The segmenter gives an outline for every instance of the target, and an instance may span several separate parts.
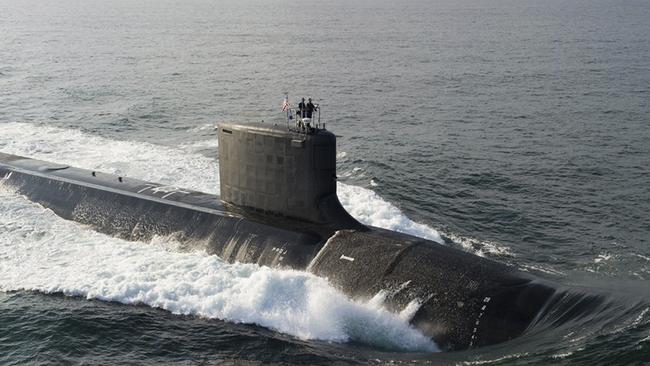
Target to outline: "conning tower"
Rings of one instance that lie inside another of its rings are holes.
[[[283,125],[264,123],[236,124],[231,123],[219,123],[218,128],[220,188],[220,195],[223,202],[269,215],[288,217],[318,224],[330,225],[337,228],[359,228],[363,227],[344,210],[336,196],[336,136],[323,128],[296,129]]]

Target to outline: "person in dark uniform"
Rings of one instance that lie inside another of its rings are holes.
[[[313,112],[317,110],[317,106],[313,105],[311,97],[310,99],[309,97],[308,102],[305,107],[305,117],[311,119],[313,114]]]
[[[306,106],[305,102],[305,98],[302,98],[301,102],[298,105],[297,115],[298,119],[305,117]]]
[[[304,129],[304,123],[303,125],[302,119],[305,115],[306,111],[306,107],[305,98],[302,98],[300,103],[298,105],[296,111],[296,119],[297,127],[301,129]]]

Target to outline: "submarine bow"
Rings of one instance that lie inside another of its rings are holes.
[[[219,146],[220,196],[12,155],[0,153],[0,183],[53,211],[62,218],[88,225],[98,231],[129,240],[149,240],[155,235],[172,235],[188,248],[198,246],[226,260],[309,271],[325,278],[352,298],[369,298],[383,291],[386,306],[395,311],[401,311],[413,304],[417,305],[410,322],[444,349],[457,350],[494,344],[517,337],[533,324],[555,292],[552,286],[508,266],[430,241],[405,234],[363,225],[350,216],[341,205],[336,194],[336,136],[323,129],[296,130],[282,126],[261,123],[245,124],[222,124],[218,126]]]

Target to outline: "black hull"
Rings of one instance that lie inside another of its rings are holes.
[[[221,203],[218,196],[126,178],[0,153],[0,183],[53,211],[61,217],[87,225],[98,231],[128,240],[147,241],[155,235],[172,236],[189,248],[199,247],[226,260],[308,271],[327,278],[335,286],[353,298],[370,298],[381,290],[386,292],[386,304],[397,312],[415,300],[421,304],[412,319],[412,324],[431,337],[443,348],[456,350],[498,343],[518,336],[528,328],[555,292],[552,287],[504,265],[416,237],[358,224],[341,226],[336,224],[318,223],[269,215]],[[319,208],[321,217],[337,216],[342,210],[337,201]],[[350,223],[349,217],[339,222]]]

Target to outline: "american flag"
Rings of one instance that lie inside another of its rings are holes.
[[[290,102],[289,104],[288,96],[285,96],[285,98],[282,105],[282,109],[283,111],[287,111],[290,107]]]

